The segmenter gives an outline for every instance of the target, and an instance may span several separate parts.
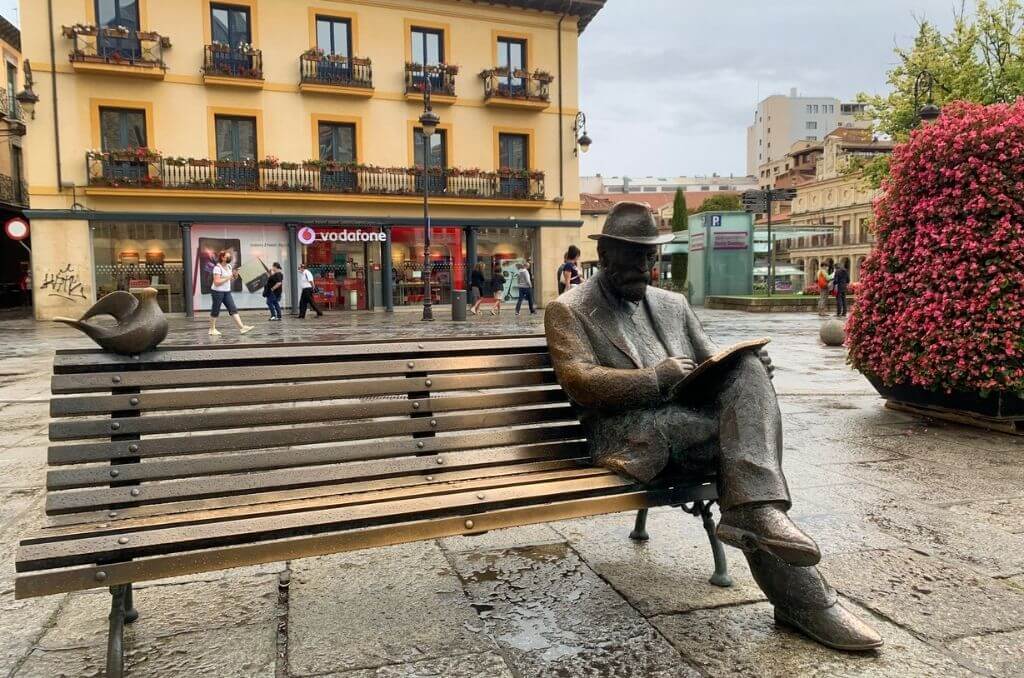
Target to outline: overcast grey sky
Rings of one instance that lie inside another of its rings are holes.
[[[952,9],[957,0],[707,0],[610,0],[582,37],[580,49],[580,90],[593,147],[581,160],[581,173],[613,175],[743,174],[745,170],[745,132],[758,99],[796,87],[802,94],[851,98],[859,91],[885,91],[885,73],[892,64],[894,43],[909,44],[915,32],[918,18],[927,18],[945,28],[952,24]],[[17,24],[17,0],[0,0],[0,14]]]
[[[893,46],[910,44],[922,16],[945,28],[952,24],[953,0],[734,0],[730,2],[702,0],[611,0],[582,35],[580,50],[580,98],[594,146],[581,160],[582,174],[648,176],[745,173],[745,134],[758,99],[796,87],[802,95],[849,98],[861,91],[886,91],[885,74],[894,61]]]

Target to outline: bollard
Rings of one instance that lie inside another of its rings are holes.
[[[453,290],[451,294],[452,321],[465,321],[467,318],[467,290]]]

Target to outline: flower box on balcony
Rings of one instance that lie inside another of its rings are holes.
[[[299,88],[301,92],[352,96],[366,98],[373,97],[373,78],[371,61],[367,58],[349,57],[333,54],[326,54],[319,48],[313,48],[300,55],[299,65],[300,69],[300,83]]]
[[[64,27],[62,33],[66,37],[75,41],[69,58],[73,69],[77,72],[111,75],[116,74],[153,79],[164,79],[166,69],[162,51],[170,46],[169,39],[153,32],[134,31],[124,27],[108,27],[100,29],[94,26],[77,24],[70,27]]]
[[[406,100],[423,101],[426,81],[429,81],[431,88],[431,102],[439,104],[452,104],[456,102],[455,77],[459,71],[459,67],[452,64],[446,64],[426,65],[409,62],[405,63],[405,96]]]
[[[228,86],[261,89],[264,85],[262,66],[262,51],[247,44],[231,45],[216,42],[206,45],[204,52],[203,75],[204,83],[208,85]]]
[[[479,75],[484,82],[485,94],[485,104],[490,106],[540,111],[550,107],[549,86],[554,77],[545,71],[538,70],[533,72],[523,69],[511,70],[505,67],[483,70]]]

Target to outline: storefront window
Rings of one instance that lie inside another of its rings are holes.
[[[184,312],[184,280],[182,264],[182,243],[178,223],[117,222],[92,222],[93,252],[97,299],[116,290],[130,291],[151,287],[157,289],[159,305],[164,312]]]
[[[392,227],[393,292],[395,305],[421,304],[423,300],[423,272],[424,252],[423,227],[399,227]],[[433,227],[430,246],[432,303],[450,304],[452,289],[465,289],[466,276],[462,229],[458,227]]]
[[[378,228],[364,229],[316,226],[303,228],[299,235],[303,253],[303,261],[313,274],[315,287],[314,300],[318,305],[329,310],[371,310],[383,303],[381,280],[381,232]],[[308,237],[312,242],[303,242]]]
[[[485,279],[490,283],[497,271],[503,279],[503,297],[507,299],[517,298],[518,293],[515,287],[516,264],[521,263],[530,264],[535,287],[537,282],[546,272],[537,270],[535,264],[538,260],[535,254],[537,239],[536,229],[516,228],[477,228],[476,233],[476,248],[477,262],[483,264]]]
[[[213,269],[219,252],[225,250],[231,251],[234,268],[240,272],[232,287],[234,301],[239,308],[257,309],[265,307],[265,300],[262,294],[272,263],[277,262],[281,264],[285,275],[285,281],[281,303],[286,307],[290,302],[290,263],[288,257],[288,233],[284,225],[238,225],[194,224],[191,231],[191,244],[194,263],[189,278],[194,296],[194,308],[198,310],[209,310],[212,298]]]

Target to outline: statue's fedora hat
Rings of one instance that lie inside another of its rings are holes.
[[[620,202],[613,207],[608,214],[601,234],[590,234],[591,239],[598,240],[604,238],[644,245],[658,245],[667,243],[673,240],[674,234],[659,234],[657,227],[648,205],[636,202]]]

